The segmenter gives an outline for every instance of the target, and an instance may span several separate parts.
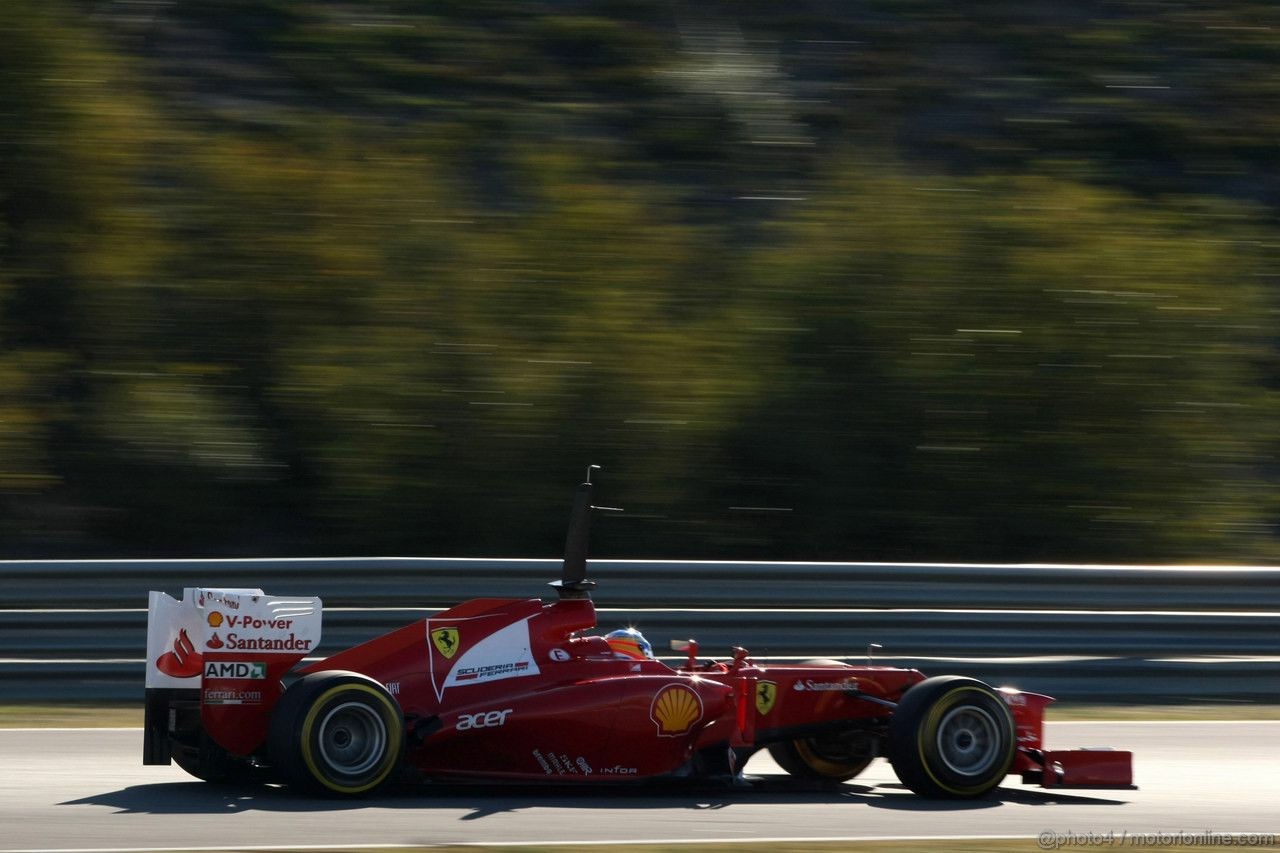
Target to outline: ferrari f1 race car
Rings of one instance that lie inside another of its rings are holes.
[[[171,763],[209,782],[284,782],[313,794],[334,797],[366,796],[389,781],[485,781],[613,784],[694,779],[742,781],[741,769],[752,754],[766,748],[785,771],[811,781],[836,783],[856,777],[877,756],[887,757],[901,783],[918,794],[939,799],[984,796],[1012,773],[1042,786],[1129,787],[1132,780],[1130,752],[1107,750],[1050,751],[1042,748],[1042,715],[1052,699],[953,675],[928,678],[915,669],[821,661],[764,665],[736,647],[730,662],[701,662],[695,641],[673,643],[688,659],[674,668],[646,653],[622,653],[605,638],[588,634],[597,624],[585,568],[593,486],[588,476],[575,495],[557,601],[477,598],[297,669],[320,643],[322,607],[318,598],[273,596],[256,589],[189,588],[179,601],[159,591],[149,595],[144,764]]]

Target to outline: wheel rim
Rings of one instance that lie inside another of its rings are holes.
[[[338,705],[328,712],[320,723],[318,735],[320,756],[327,765],[342,775],[359,776],[376,767],[384,756],[388,739],[385,722],[375,709],[359,702],[349,702]]]
[[[981,775],[995,764],[1000,752],[1001,731],[993,716],[984,709],[969,704],[952,709],[942,720],[937,730],[937,747],[939,756],[947,767],[956,774],[969,777]]]

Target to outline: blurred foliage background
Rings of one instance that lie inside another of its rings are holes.
[[[1276,365],[1280,7],[1262,2],[954,2],[931,0],[659,3],[648,0],[380,0],[356,3],[280,0],[6,0],[0,4],[0,540],[4,557],[359,555],[556,556],[573,487],[589,462],[604,465],[598,499],[628,511],[597,521],[596,552],[603,556],[817,560],[1263,562],[1277,558]]]

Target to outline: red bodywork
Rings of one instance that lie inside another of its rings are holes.
[[[656,660],[623,659],[615,656],[603,638],[580,635],[596,626],[595,608],[588,598],[566,598],[549,604],[536,600],[478,598],[302,668],[299,672],[354,671],[381,682],[398,702],[409,725],[404,767],[428,779],[463,778],[613,782],[676,776],[733,776],[750,754],[764,745],[851,727],[883,731],[904,691],[925,678],[918,670],[879,666],[759,665],[740,649],[731,663],[689,663],[678,669]],[[1017,728],[1019,750],[1012,771],[1042,784],[1130,785],[1129,752],[1042,751],[1042,718],[1050,697],[1005,690]],[[202,705],[202,724],[209,737],[233,754],[249,755],[262,751],[271,709],[281,690],[274,678],[302,656],[272,661],[270,685],[261,704]]]
[[[441,727],[408,752],[407,761],[429,776],[477,776],[518,779],[552,776],[628,780],[680,773],[700,751],[746,747],[778,732],[857,717],[884,716],[886,709],[844,697],[841,686],[856,682],[873,695],[892,699],[923,676],[913,670],[874,667],[838,670],[816,667],[762,667],[746,661],[728,665],[711,664],[692,671],[677,670],[660,661],[617,658],[602,638],[574,636],[596,626],[595,612],[591,600],[563,600],[545,606],[541,601],[488,599],[469,602],[308,667],[304,672],[336,669],[362,672],[386,684],[411,719],[438,719]],[[523,673],[475,684],[449,679],[469,650],[494,632],[527,620],[530,660]],[[440,629],[456,629],[460,645],[449,659],[429,637]],[[768,683],[775,699],[765,714],[757,706],[757,684]],[[829,689],[796,690],[806,680]]]
[[[904,693],[927,679],[915,669],[827,662],[762,666],[737,647],[730,663],[700,662],[692,640],[685,666],[619,656],[602,637],[584,635],[597,626],[586,565],[591,486],[589,477],[575,495],[557,601],[485,598],[470,601],[295,671],[305,678],[285,693],[282,681],[320,639],[320,599],[272,597],[259,590],[185,590],[182,601],[151,593],[144,764],[168,764],[172,757],[199,778],[227,781],[275,771],[305,786],[319,773],[313,756],[324,731],[326,767],[353,775],[324,782],[334,793],[357,794],[387,779],[396,767],[417,778],[618,782],[678,777],[735,778],[751,753],[768,746],[787,771],[832,782],[850,778],[877,755],[893,754],[896,774],[913,790],[931,795],[981,795],[999,782],[1006,768],[1029,782],[1053,785],[1130,786],[1131,753],[1105,750],[1044,751],[1042,729],[1047,696],[992,688],[971,679],[934,678],[909,695],[896,718]],[[365,765],[342,758],[357,738],[379,749]],[[319,683],[345,693],[328,705],[307,691]],[[311,762],[308,775],[293,775],[297,760]],[[362,787],[362,774],[371,766],[381,774]],[[363,733],[394,730],[394,742]],[[202,631],[199,649],[186,632]]]

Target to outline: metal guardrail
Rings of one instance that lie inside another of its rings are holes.
[[[857,661],[869,642],[884,645],[883,661],[919,667],[929,673],[956,672],[1074,699],[1147,701],[1280,699],[1280,568],[767,563],[592,560],[590,569],[600,586],[595,595],[602,631],[623,624],[639,625],[660,648],[671,638],[697,637],[707,655],[727,655],[731,645],[746,645],[762,660],[837,656]],[[0,562],[0,700],[134,699],[141,695],[146,592],[156,588],[176,593],[184,586],[260,587],[272,593],[319,595],[325,600],[325,641],[318,653],[328,654],[470,597],[550,597],[545,584],[559,574],[559,560],[364,559]]]
[[[1100,609],[1280,611],[1280,568],[1095,566],[1046,565],[708,562],[591,560],[590,575],[601,584],[600,603],[616,606],[751,606],[966,607],[1008,609]],[[320,595],[329,606],[442,606],[476,596],[545,596],[547,582],[559,576],[560,560],[393,558],[290,559],[286,560],[62,561],[0,562],[2,607],[65,607],[79,601],[90,607],[136,607],[149,589],[177,590],[189,586],[270,586],[273,593]]]

